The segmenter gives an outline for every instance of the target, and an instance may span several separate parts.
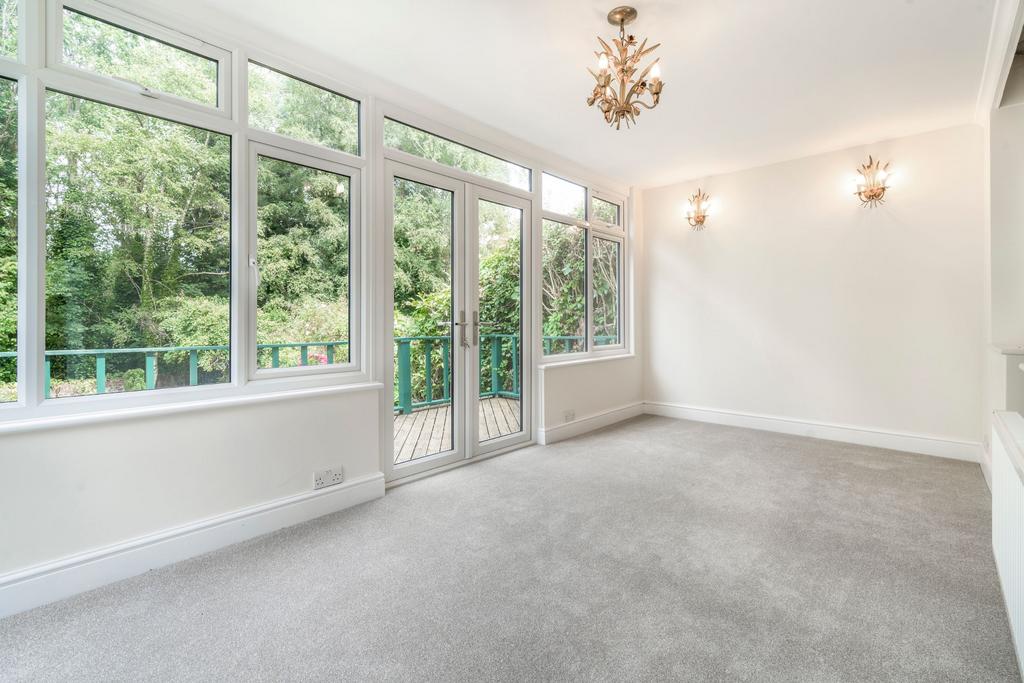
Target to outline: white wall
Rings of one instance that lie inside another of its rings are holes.
[[[643,192],[646,289],[644,376],[646,400],[979,443],[982,439],[983,348],[987,340],[983,304],[986,278],[983,130],[978,126],[963,126]],[[899,172],[886,204],[873,210],[860,207],[849,180],[869,154],[891,161]],[[690,231],[681,213],[686,199],[700,185],[721,203],[703,232]]]
[[[312,490],[313,470],[343,465],[347,481],[380,471],[378,435],[378,390],[366,389],[338,393],[246,403],[227,407],[3,434],[0,440],[0,575],[225,513]]]
[[[999,345],[1006,346],[1024,345],[1024,104],[993,110],[990,127],[991,238],[992,288],[992,341]]]

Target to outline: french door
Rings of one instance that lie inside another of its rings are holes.
[[[392,348],[391,357],[392,396],[391,442],[394,455],[386,465],[388,479],[398,479],[463,460],[514,447],[530,439],[531,394],[530,283],[529,270],[531,207],[529,199],[390,160],[386,165],[390,237],[392,246]]]

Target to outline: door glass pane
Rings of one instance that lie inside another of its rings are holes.
[[[257,367],[274,368],[339,364],[349,363],[349,300],[350,179],[346,176],[259,155],[257,165],[257,224],[258,228],[257,249],[260,277],[257,298],[256,328],[257,336]]]
[[[18,48],[18,0],[0,0],[0,56],[12,58],[17,58]]]
[[[620,315],[620,293],[621,263],[620,242],[596,237],[593,240],[593,309],[595,333],[594,342],[595,346],[621,344]]]
[[[426,159],[492,180],[510,185],[523,190],[530,190],[531,173],[529,169],[391,119],[386,118],[384,124],[384,145]]]
[[[359,102],[355,100],[250,61],[248,69],[249,124],[254,127],[307,142],[322,145],[355,155],[359,155]]]
[[[17,344],[18,288],[17,267],[18,207],[17,136],[18,120],[17,85],[14,81],[0,78],[0,403],[17,400]]]
[[[544,355],[579,352],[585,351],[586,327],[586,229],[545,219],[543,223],[542,272],[543,349]]]
[[[542,177],[542,202],[543,210],[582,220],[586,219],[586,191],[584,187],[543,172]]]
[[[523,210],[479,199],[478,206],[479,273],[479,304],[480,320],[479,343],[479,388],[478,433],[480,442],[520,432],[522,423],[521,408],[522,351],[521,336],[521,285],[522,267],[521,240],[523,220]]]
[[[50,91],[46,103],[46,344],[47,396],[58,397],[229,382],[231,223],[231,141],[229,136]]]
[[[182,49],[117,26],[65,7],[63,14],[63,59],[68,64],[106,76],[130,81],[148,88],[214,107],[218,104],[217,79],[218,61]]]
[[[458,347],[454,337],[453,312],[454,192],[395,177],[394,184],[394,422],[394,456],[396,464],[451,450],[455,447],[454,422],[457,391],[454,380]]]

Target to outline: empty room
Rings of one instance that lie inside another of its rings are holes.
[[[1023,681],[1024,626],[1024,0],[665,0],[622,6],[590,0],[0,0],[0,681]]]

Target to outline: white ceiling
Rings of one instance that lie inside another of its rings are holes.
[[[632,30],[660,43],[665,85],[661,107],[642,114],[635,130],[610,130],[597,111],[584,105],[593,83],[588,72],[597,33],[607,37],[616,31],[604,19],[615,0],[238,0],[175,0],[174,9],[188,13],[215,9],[261,29],[300,41],[347,63],[445,104],[487,124],[624,182],[647,187],[755,166],[971,121],[978,94],[995,0],[635,0],[640,15]]]

